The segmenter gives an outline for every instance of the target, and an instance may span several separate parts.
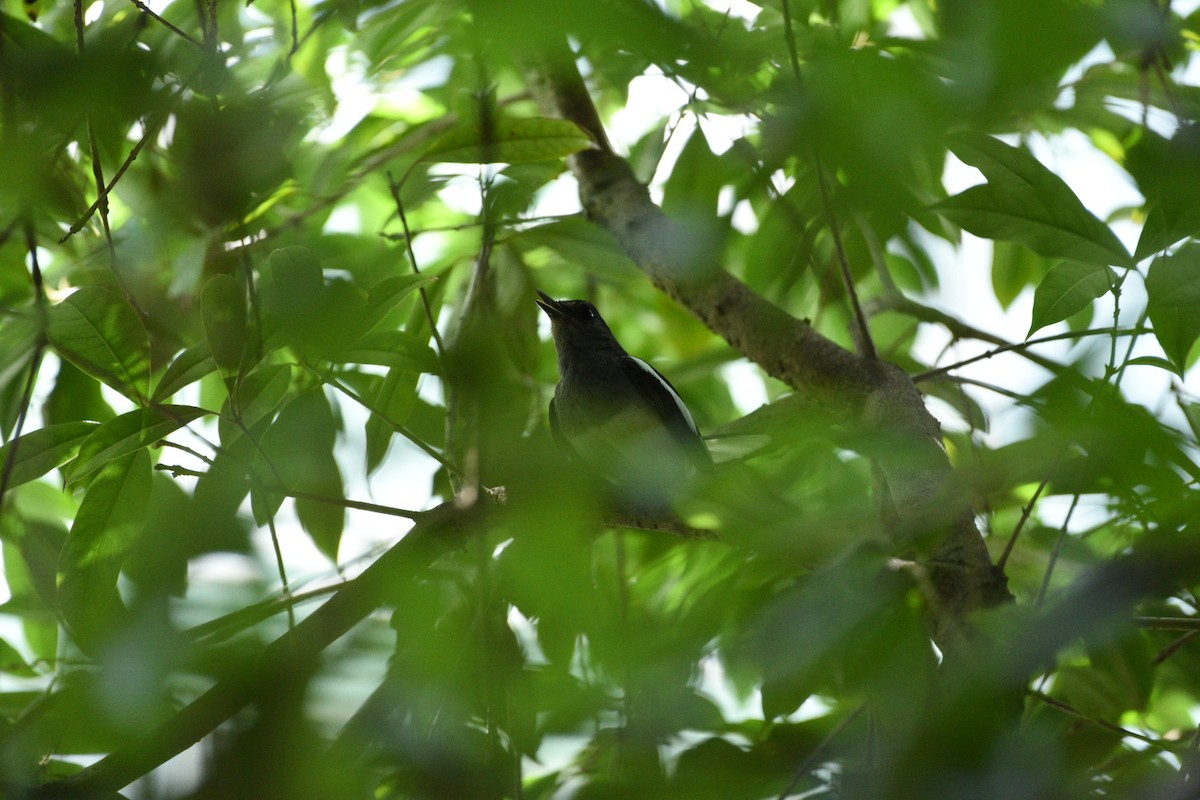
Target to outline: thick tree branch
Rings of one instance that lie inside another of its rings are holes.
[[[938,502],[951,467],[941,444],[940,426],[926,410],[922,396],[908,375],[894,365],[858,356],[819,334],[807,320],[797,320],[753,291],[714,262],[709,252],[654,204],[626,161],[612,151],[581,75],[565,48],[545,57],[530,70],[533,92],[544,112],[572,120],[592,133],[599,146],[571,157],[571,167],[579,183],[581,202],[589,217],[612,233],[654,284],[684,306],[746,356],[837,421],[880,434],[882,446],[871,448],[904,531],[921,540],[938,542],[924,553],[932,581],[938,591],[940,607],[934,610],[934,633],[944,645],[959,635],[966,612],[1008,598],[1002,574],[995,570],[969,508],[942,509]]]
[[[311,668],[323,651],[378,607],[387,603],[390,587],[431,562],[437,556],[461,544],[479,527],[475,516],[480,509],[462,509],[453,500],[425,513],[408,535],[379,558],[355,580],[344,585],[326,603],[284,635],[270,644],[253,663],[235,670],[170,719],[131,744],[112,753],[91,766],[66,779],[38,787],[27,796],[38,798],[83,798],[118,791],[196,743],[244,707],[269,691],[280,676]]]

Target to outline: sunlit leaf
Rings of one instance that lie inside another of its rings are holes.
[[[189,406],[167,405],[135,410],[120,416],[95,428],[83,443],[75,460],[66,468],[67,483],[74,483],[83,480],[110,461],[146,448],[154,444],[179,428],[200,417],[212,413],[203,409]]]
[[[0,469],[7,469],[15,447],[16,454],[7,477],[7,486],[14,487],[38,478],[74,457],[87,437],[99,427],[99,423],[85,421],[58,424],[30,432],[0,448]]]
[[[117,578],[124,560],[140,534],[147,510],[151,487],[151,461],[148,451],[141,449],[105,463],[90,484],[73,523],[59,563],[60,574],[59,595],[63,614],[76,639],[86,647],[119,619],[123,606],[117,591]]]
[[[84,287],[48,310],[48,335],[57,352],[80,368],[137,402],[144,402],[149,394],[150,368],[150,347],[147,333],[137,313],[118,292],[100,287]]]
[[[564,157],[593,146],[591,138],[572,121],[549,118],[521,118],[501,117],[489,128],[477,123],[461,126],[441,136],[422,153],[421,160],[464,163],[524,163]]]
[[[161,377],[154,391],[153,402],[161,402],[167,399],[186,386],[212,372],[217,368],[208,339],[204,339],[180,353],[170,364]]]

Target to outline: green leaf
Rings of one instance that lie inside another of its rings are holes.
[[[988,183],[970,188],[935,206],[935,210],[963,228],[981,237],[1018,242],[1043,255],[1103,265],[1131,266],[1131,256],[1112,231],[1086,209],[1066,183],[1026,151],[1008,145],[992,137],[976,133],[962,133],[951,138],[950,148],[962,161],[979,169],[988,178]]]
[[[74,457],[87,437],[99,427],[99,423],[83,421],[52,425],[29,433],[0,447],[0,469],[5,469],[9,463],[10,454],[15,446],[16,453],[7,485],[11,488],[36,479]]]
[[[994,241],[993,246],[993,254],[991,275],[993,288],[997,299],[1003,309],[1007,309],[1027,286],[1036,285],[1045,275],[1051,262],[1044,257],[1019,244],[1003,241]]]
[[[247,427],[252,427],[277,409],[285,396],[291,382],[291,367],[286,364],[273,364],[257,368],[248,374],[239,388],[239,411],[242,423]]]
[[[346,363],[369,364],[433,374],[438,372],[438,364],[436,355],[426,342],[412,335],[402,331],[381,331],[365,336],[347,349],[329,355],[330,360],[336,363]]]
[[[365,426],[366,440],[366,469],[368,474],[372,473],[382,464],[395,432],[394,425],[406,425],[416,403],[419,373],[411,370],[391,369],[381,382],[371,407],[380,413],[372,413]]]
[[[1065,319],[1088,307],[1093,301],[1110,290],[1115,277],[1110,267],[1074,262],[1064,262],[1051,268],[1036,290],[1031,325],[1026,338],[1043,327]]]
[[[421,161],[487,164],[501,162],[513,164],[561,158],[592,147],[594,142],[577,124],[566,120],[550,118],[514,118],[502,117],[496,120],[491,130],[487,130],[478,122],[457,127],[435,140],[421,155]]]
[[[57,352],[83,370],[140,404],[148,398],[151,367],[149,338],[139,316],[120,293],[107,289],[93,286],[80,289],[48,311],[48,335]]]
[[[1155,334],[1177,373],[1181,374],[1186,366],[1187,355],[1200,333],[1200,245],[1193,243],[1181,248],[1173,254],[1159,257],[1150,266],[1146,280],[1148,298],[1147,309]]]
[[[567,263],[587,265],[588,270],[599,275],[621,279],[630,277],[638,273],[638,269],[614,238],[607,230],[581,217],[572,217],[532,228],[520,234],[517,240],[526,247],[545,247],[557,254]]]
[[[1149,131],[1141,131],[1141,139],[1128,152],[1125,166],[1136,181],[1146,200],[1147,215],[1135,252],[1137,259],[1145,258],[1168,247],[1181,239],[1200,233],[1200,172],[1200,132],[1195,125],[1185,125],[1168,141]]]
[[[123,610],[117,590],[117,578],[126,556],[141,533],[149,503],[151,488],[151,460],[148,452],[143,449],[105,463],[87,490],[70,531],[59,562],[59,599],[62,612],[75,637],[85,648],[107,629]]]
[[[103,424],[93,431],[83,443],[75,460],[67,467],[66,476],[68,484],[74,484],[100,469],[108,462],[145,448],[199,417],[213,413],[197,407],[174,405],[168,405],[139,409],[122,415]]]
[[[333,454],[337,431],[336,423],[324,392],[315,388],[297,396],[283,408],[262,439],[262,450],[270,466],[258,471],[259,476],[276,476],[287,490],[318,495],[336,500],[345,496],[341,473]],[[297,498],[296,503],[297,514],[302,526],[322,553],[335,561],[345,521],[345,508],[334,503]]]
[[[291,367],[286,364],[270,364],[259,366],[247,373],[237,388],[237,413],[240,426],[222,416],[219,422],[221,444],[228,446],[242,433],[243,428],[249,429],[278,410],[287,393],[291,383]]]
[[[236,376],[239,372],[246,339],[247,319],[245,292],[244,285],[231,275],[219,274],[213,276],[205,283],[202,293],[202,316],[206,337],[209,342],[214,361],[225,378]]]
[[[158,382],[152,398],[155,403],[161,402],[187,386],[214,371],[217,367],[209,342],[205,339],[181,352],[168,367]]]
[[[1177,368],[1169,361],[1159,357],[1146,355],[1133,358],[1126,362],[1125,366],[1151,366],[1161,368],[1171,372],[1175,372]]]
[[[389,278],[379,283],[370,290],[368,301],[369,311],[362,324],[363,335],[370,334],[385,321],[391,312],[405,299],[415,291],[437,279],[436,276],[412,274]]]
[[[344,347],[360,336],[365,321],[371,321],[367,294],[346,280],[325,281],[320,262],[314,252],[302,247],[288,247],[272,252],[269,258],[269,269],[260,284],[270,347],[287,346],[297,348],[304,357],[314,359],[329,357],[328,353]]]
[[[36,677],[38,673],[27,664],[23,656],[6,640],[0,639],[0,672],[29,678]]]

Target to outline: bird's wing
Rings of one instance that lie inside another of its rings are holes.
[[[675,440],[681,444],[697,467],[708,470],[712,464],[711,457],[691,414],[678,393],[667,379],[649,363],[632,356],[625,356],[622,360],[622,368],[627,376],[647,405],[664,424]]]
[[[555,408],[555,401],[552,397],[549,404],[549,425],[552,436],[556,444],[560,449],[564,453],[571,459],[578,460],[578,455],[574,448],[570,443],[560,428]]]

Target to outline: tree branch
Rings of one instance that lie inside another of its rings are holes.
[[[278,676],[311,667],[324,650],[381,605],[385,605],[393,582],[413,573],[453,547],[460,546],[479,528],[478,519],[481,507],[461,508],[452,500],[424,514],[409,534],[370,565],[357,579],[342,586],[325,604],[269,645],[254,662],[229,672],[230,677],[216,684],[173,717],[125,747],[115,751],[89,767],[65,779],[38,787],[27,796],[35,798],[82,798],[119,790],[204,738],[235,713],[269,690]]]
[[[951,467],[941,444],[940,426],[926,410],[922,396],[908,375],[894,365],[857,356],[818,333],[807,320],[797,320],[724,270],[653,202],[627,162],[612,151],[585,84],[565,44],[554,53],[542,54],[531,70],[530,83],[543,112],[569,119],[592,133],[599,146],[571,157],[571,167],[579,183],[581,202],[589,218],[606,228],[654,283],[769,374],[791,386],[804,399],[839,421],[887,435],[885,445],[874,454],[905,531],[935,523],[938,535],[927,565],[941,601],[934,613],[934,632],[943,646],[960,631],[966,612],[1010,598],[1002,575],[994,569],[969,507],[952,510],[934,508]]]

